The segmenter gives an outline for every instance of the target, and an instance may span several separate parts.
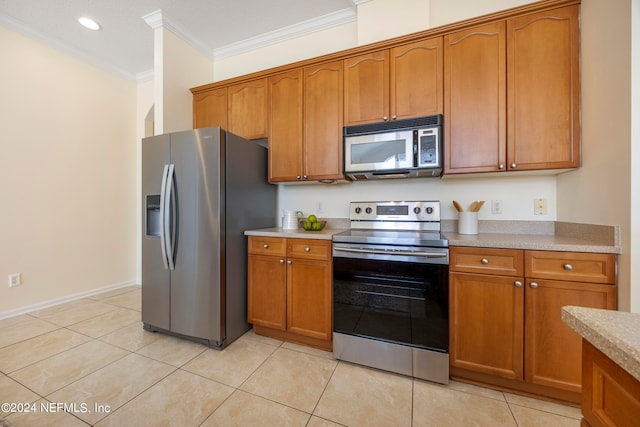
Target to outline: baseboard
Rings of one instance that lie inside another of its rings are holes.
[[[0,312],[0,320],[16,316],[43,309],[64,303],[88,297],[105,292],[115,290],[124,287],[135,285],[140,285],[134,280],[124,282],[117,284],[109,285],[101,288],[70,295],[36,304],[4,312]]]

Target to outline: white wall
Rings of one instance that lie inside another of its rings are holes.
[[[558,177],[558,218],[567,221],[615,225],[621,226],[622,250],[618,265],[618,298],[620,310],[631,310],[632,275],[631,254],[631,173],[632,169],[631,144],[631,2],[627,0],[613,0],[605,2],[598,0],[584,0],[581,7],[582,115],[582,143],[583,167],[577,172]],[[636,293],[640,291],[640,277],[636,277]],[[633,311],[640,311],[640,305],[635,304]],[[640,268],[636,262],[635,269]]]
[[[213,61],[169,30],[163,27],[154,31],[163,31],[162,58],[162,72],[163,76],[162,83],[163,89],[162,93],[163,111],[163,132],[165,133],[190,129],[193,127],[193,97],[189,88],[209,83],[213,74]]]
[[[285,41],[248,52],[216,60],[214,68],[214,82],[290,63],[320,56],[334,52],[354,47],[357,43],[357,30],[356,23],[352,22]]]
[[[430,4],[433,0],[379,0],[364,2],[357,7],[358,25],[358,45],[363,45],[431,28],[430,17]]]
[[[0,177],[0,316],[51,300],[89,292],[100,288],[135,282],[136,272],[136,109],[136,85],[34,40],[0,26],[0,118],[2,163]],[[8,289],[7,274],[22,273],[23,286]]]

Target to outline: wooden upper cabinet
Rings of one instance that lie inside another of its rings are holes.
[[[436,37],[379,51],[344,59],[345,103],[345,125],[353,125],[422,116],[443,113],[442,62],[442,37]]]
[[[344,179],[343,164],[343,80],[342,60],[304,68],[304,110],[303,121],[304,139],[303,144],[304,156],[303,160],[304,172],[308,180],[335,180]]]
[[[344,59],[344,119],[345,125],[353,125],[387,120],[389,116],[389,50],[380,51]]]
[[[507,152],[509,168],[520,170],[571,168],[580,167],[580,109],[579,42],[579,10],[577,5],[514,18],[507,21],[507,75],[508,111]]]
[[[302,111],[303,83],[302,70],[299,69],[273,76],[268,79],[269,93],[269,150],[268,154],[269,162],[269,182],[295,181],[302,176]]]
[[[506,158],[506,50],[505,23],[501,21],[472,28],[444,36],[444,161],[444,173],[492,172],[504,169]]]
[[[267,128],[268,124],[267,107],[268,109],[267,79],[263,78],[230,86],[227,89],[228,105],[228,130],[247,139],[257,139],[266,138],[268,134]]]
[[[395,47],[390,50],[390,110],[391,118],[403,119],[412,117],[442,114],[443,110],[443,37],[437,37]]]
[[[269,182],[294,182],[344,179],[342,157],[343,98],[342,61],[335,61],[279,74],[269,78],[269,115],[270,119],[269,142]]]
[[[219,126],[225,129],[227,128],[227,88],[216,89],[196,94],[193,98],[194,123],[193,124],[194,128],[201,128]]]

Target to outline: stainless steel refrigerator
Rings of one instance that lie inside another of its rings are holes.
[[[247,321],[247,254],[245,230],[275,226],[275,186],[267,183],[267,148],[215,127],[167,134],[146,138],[142,142],[142,186],[143,208],[142,263],[142,319],[145,329],[167,333],[198,341],[214,348],[222,349],[249,329]]]

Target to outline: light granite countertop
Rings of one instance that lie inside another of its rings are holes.
[[[333,235],[347,230],[346,229],[334,228],[330,228],[326,227],[322,230],[318,231],[306,231],[302,228],[296,229],[285,229],[278,227],[271,228],[268,228],[252,230],[248,230],[243,233],[247,236],[280,237],[291,238],[316,239],[327,240],[332,240]]]
[[[442,220],[442,232],[449,242],[449,246],[468,246],[494,248],[540,250],[580,252],[606,253],[621,254],[620,233],[619,227],[544,221],[479,221],[479,234],[473,235],[457,234],[457,221],[449,220]],[[276,237],[302,238],[332,240],[332,236],[350,228],[350,220],[343,218],[321,218],[328,221],[325,229],[318,231],[306,231],[301,228],[294,230],[287,230],[276,227],[244,231],[246,235]]]
[[[567,306],[562,308],[562,320],[594,346],[620,366],[640,382],[640,313],[633,313],[573,306]]]
[[[498,233],[480,233],[476,235],[470,235],[460,234],[453,232],[444,232],[445,235],[449,241],[449,246],[465,246],[495,248],[538,250],[579,252],[605,253],[620,254],[620,246],[605,244],[596,240],[590,240],[585,238],[553,235],[522,234]]]

